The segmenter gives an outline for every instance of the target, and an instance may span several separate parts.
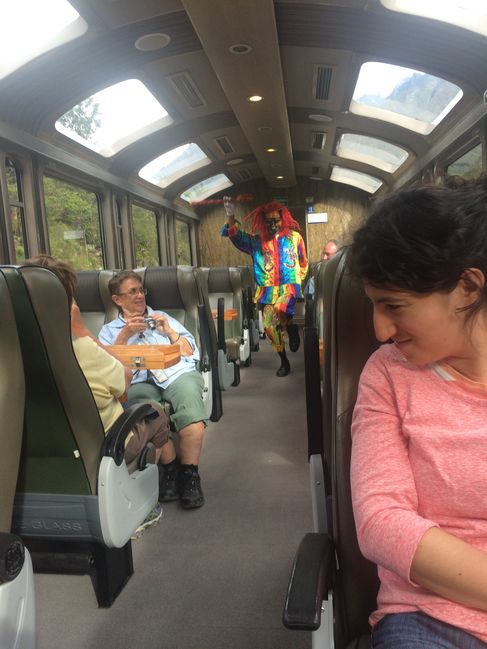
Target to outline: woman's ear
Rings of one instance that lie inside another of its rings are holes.
[[[465,302],[464,306],[471,306],[480,299],[485,283],[485,277],[483,272],[477,268],[468,268],[463,272],[458,285]]]

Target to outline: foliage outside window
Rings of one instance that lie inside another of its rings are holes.
[[[457,175],[468,179],[475,178],[482,172],[482,150],[480,143],[474,147],[449,165],[446,169],[446,175],[451,176]]]
[[[176,236],[176,243],[177,265],[192,265],[191,243],[190,234],[190,228],[189,224],[177,218],[175,222]]]
[[[27,258],[24,207],[20,173],[13,161],[7,158],[5,164],[8,195],[10,223],[14,243],[15,253],[15,262],[23,261]]]
[[[94,192],[52,177],[44,176],[44,192],[50,250],[52,255],[71,264],[76,270],[103,269],[103,258],[101,230],[98,197]]]
[[[136,267],[152,266],[156,266],[160,265],[159,243],[157,227],[156,215],[153,211],[134,204],[132,207],[132,218],[135,248]]]

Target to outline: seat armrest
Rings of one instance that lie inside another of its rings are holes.
[[[23,568],[25,557],[25,551],[23,542],[19,537],[9,533],[1,533],[0,534],[0,584],[12,581],[17,577]]]
[[[206,310],[204,304],[200,304],[197,306],[199,322],[199,329],[201,345],[200,353],[201,357],[201,372],[209,372],[213,363],[213,356],[211,348],[209,329],[209,324]]]
[[[315,631],[320,627],[322,602],[327,599],[327,593],[332,580],[335,568],[335,559],[333,542],[327,534],[319,533],[308,533],[303,538],[298,549],[293,566],[288,587],[286,600],[283,613],[283,623],[286,628],[294,630],[304,630]]]
[[[157,415],[157,411],[148,403],[137,403],[125,409],[110,428],[107,433],[102,448],[101,455],[104,456],[112,457],[117,466],[121,465],[124,459],[125,441],[128,435],[131,431],[135,423],[147,417]]]
[[[227,352],[225,338],[225,329],[224,318],[225,302],[223,297],[219,297],[217,301],[217,329],[218,349],[223,350],[225,354]]]

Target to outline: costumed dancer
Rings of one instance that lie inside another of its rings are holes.
[[[245,217],[250,227],[250,233],[244,232],[235,218],[233,200],[229,197],[222,197],[228,221],[222,229],[221,234],[227,237],[240,250],[252,256],[255,279],[257,286],[254,301],[258,303],[262,313],[265,332],[279,356],[282,363],[276,373],[280,378],[290,373],[290,364],[286,354],[283,333],[287,329],[290,350],[294,352],[299,348],[300,341],[298,327],[292,321],[296,299],[302,297],[301,284],[307,274],[308,264],[304,241],[299,231],[299,225],[285,206],[276,201],[258,207]]]

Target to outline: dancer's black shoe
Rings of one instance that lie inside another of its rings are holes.
[[[288,358],[287,358],[285,350],[281,351],[283,352],[278,352],[281,359],[281,365],[277,371],[276,374],[278,377],[282,377],[287,376],[290,372],[290,364]]]

